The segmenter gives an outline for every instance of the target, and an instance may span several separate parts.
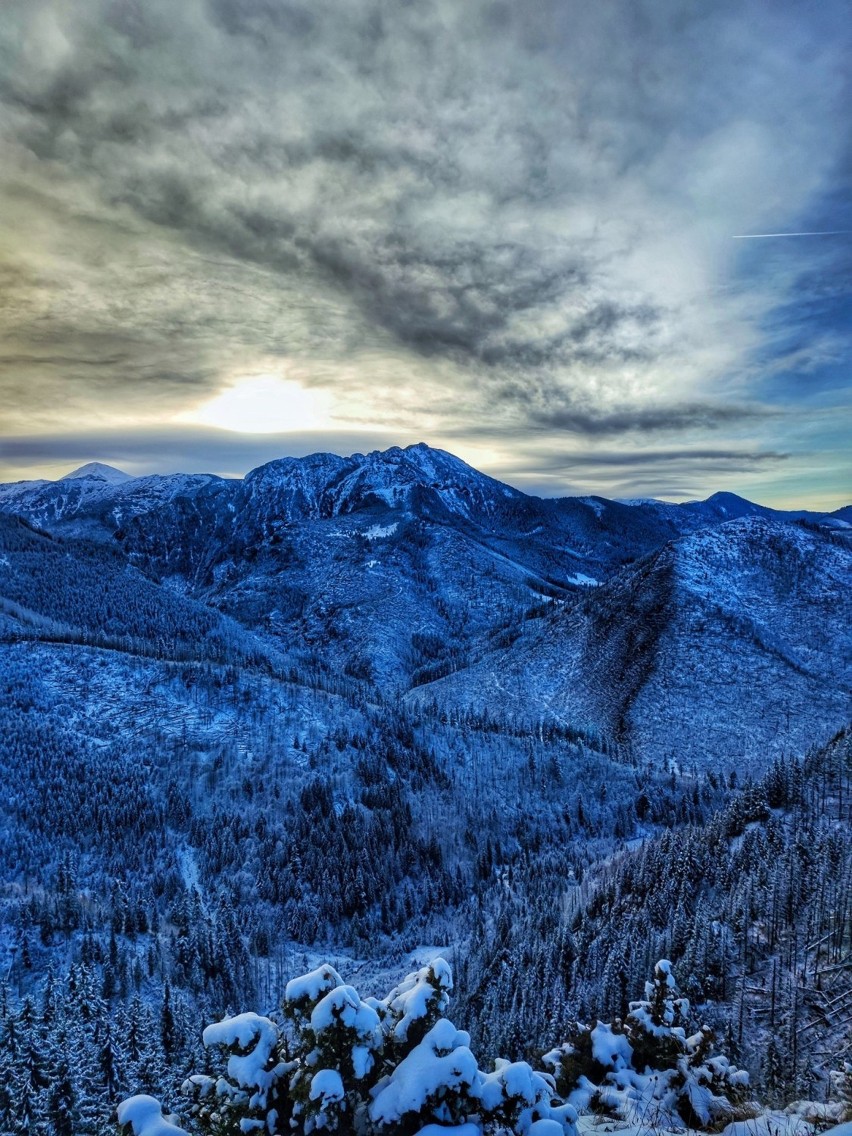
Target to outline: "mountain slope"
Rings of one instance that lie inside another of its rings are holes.
[[[848,549],[826,534],[749,516],[677,540],[632,569],[628,569],[573,607],[557,604],[539,620],[527,624],[521,636],[507,649],[488,652],[476,665],[413,695],[447,705],[515,707],[586,729],[596,729],[656,761],[737,767],[744,761],[761,766],[778,750],[799,750],[831,733],[850,718],[852,684]]]
[[[681,505],[653,502],[625,504],[594,497],[541,500],[505,486],[443,451],[420,445],[346,457],[324,454],[274,460],[237,482],[202,475],[133,478],[93,463],[67,479],[0,487],[0,508],[64,539],[90,538],[137,570],[134,587],[169,608],[178,592],[201,610],[230,617],[259,645],[299,664],[361,685],[365,698],[406,696],[411,704],[484,709],[528,721],[543,718],[623,746],[652,761],[767,761],[770,751],[823,734],[848,716],[849,599],[850,548],[842,517],[773,511],[728,493]]]
[[[564,1024],[623,999],[653,957],[688,958],[689,989],[721,999],[697,1010],[723,1031],[736,1019],[735,984],[746,979],[749,937],[774,992],[776,965],[763,950],[768,922],[751,907],[751,886],[786,925],[790,950],[778,963],[793,983],[814,929],[839,930],[838,958],[848,937],[848,823],[850,752],[838,750],[807,792],[838,797],[821,835],[769,820],[760,855],[749,867],[749,826],[780,802],[751,783],[764,772],[792,787],[803,784],[800,753],[849,714],[851,531],[842,515],[794,517],[725,497],[687,505],[615,503],[596,497],[541,500],[500,485],[448,455],[422,446],[346,458],[324,455],[273,462],[241,481],[201,476],[119,479],[95,469],[66,480],[0,487],[0,889],[0,966],[14,1015],[51,1010],[57,995],[93,1014],[87,1038],[72,1034],[82,1078],[102,1062],[108,1020],[120,1022],[114,1039],[136,1038],[137,1058],[118,1064],[123,1092],[145,1087],[175,1038],[171,1023],[216,1019],[240,1004],[272,1009],[287,978],[330,956],[360,981],[416,956],[457,958],[459,992],[484,1048],[524,1058],[532,1045],[554,1044]],[[725,906],[706,893],[696,908],[695,863],[726,803],[740,810],[713,871],[747,868],[747,888]],[[620,867],[630,919],[614,919],[606,888]],[[114,1084],[99,1096],[105,1132],[114,1124]],[[777,998],[795,1038],[796,987]],[[169,1055],[183,1078],[196,1059],[188,1050]],[[0,1021],[0,1068],[8,1068],[10,1030]]]

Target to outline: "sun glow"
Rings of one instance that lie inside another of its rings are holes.
[[[331,417],[331,397],[327,392],[308,389],[295,382],[273,374],[262,374],[240,378],[212,399],[178,416],[177,421],[200,425],[206,425],[241,433],[261,434],[303,431],[328,428]]]

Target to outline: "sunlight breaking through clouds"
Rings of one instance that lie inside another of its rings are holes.
[[[588,440],[606,436],[625,447],[688,445],[696,454],[724,448],[790,455],[783,484],[768,460],[750,477],[724,485],[760,495],[814,495],[843,493],[833,431],[848,409],[850,247],[848,239],[732,240],[731,236],[849,229],[852,164],[846,120],[850,28],[840,0],[806,11],[794,3],[719,3],[547,0],[533,7],[481,0],[389,6],[370,0],[342,6],[329,0],[203,0],[190,4],[120,0],[8,0],[0,14],[0,211],[0,390],[9,437],[62,437],[66,432],[216,423],[228,431],[383,430],[467,452],[489,440],[497,472],[524,454],[524,478],[551,477],[548,455],[553,449],[589,453]],[[235,379],[280,374],[305,393],[268,397],[266,413],[251,411],[231,389]],[[695,460],[695,479],[718,489],[719,466]],[[589,467],[589,489],[605,489],[609,474]],[[812,457],[832,451],[833,474]]]

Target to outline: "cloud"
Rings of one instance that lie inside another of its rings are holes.
[[[763,419],[778,412],[765,408],[746,405],[718,405],[695,403],[687,404],[673,403],[667,406],[626,408],[600,413],[567,407],[531,414],[530,425],[549,432],[555,430],[588,435],[606,435],[632,433],[676,432],[694,430],[713,430],[753,420]]]
[[[23,436],[5,439],[0,455],[7,466],[20,469],[25,475],[58,477],[78,465],[94,460],[117,466],[134,475],[153,473],[215,473],[222,476],[241,477],[250,469],[285,456],[302,456],[318,452],[330,452],[347,455],[386,447],[392,443],[384,433],[309,431],[287,434],[241,435],[223,430],[199,427],[169,427],[120,431],[90,430],[64,434]],[[180,454],[180,464],[176,464],[175,454]]]
[[[791,454],[772,451],[752,451],[733,449],[685,449],[645,450],[631,452],[598,450],[566,454],[550,454],[540,464],[542,469],[561,471],[579,470],[591,466],[597,469],[655,465],[700,465],[705,469],[708,465],[717,463],[734,467],[739,470],[752,468],[766,462],[773,463],[787,461]]]
[[[102,426],[154,426],[210,396],[238,375],[271,371],[334,391],[338,420],[415,436],[496,437],[573,433],[592,437],[753,429],[771,450],[777,422],[765,404],[796,401],[797,392],[766,379],[778,351],[794,357],[772,329],[771,316],[805,285],[800,248],[770,272],[733,235],[796,224],[845,178],[843,63],[847,33],[837,1],[805,15],[796,4],[623,0],[604,5],[558,0],[522,6],[499,0],[427,0],[413,5],[323,0],[79,0],[7,0],[0,15],[0,199],[8,234],[0,247],[0,388],[13,434]]]

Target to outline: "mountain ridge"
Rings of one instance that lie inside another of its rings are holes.
[[[113,466],[94,460],[53,480],[45,479],[0,483],[0,507],[11,498],[39,488],[76,480],[106,483],[118,487],[132,481],[142,481],[151,484],[179,479],[188,486],[195,482],[226,481],[234,484],[272,480],[275,473],[326,469],[333,475],[380,469],[402,471],[404,480],[412,484],[411,470],[419,470],[425,479],[420,483],[426,486],[442,477],[446,480],[464,480],[499,487],[496,491],[508,497],[540,501],[596,501],[633,507],[650,507],[689,510],[703,507],[731,517],[747,514],[768,513],[796,518],[840,516],[852,512],[852,502],[835,510],[803,509],[779,509],[757,503],[729,491],[715,491],[706,498],[674,502],[653,498],[608,498],[599,494],[560,495],[543,497],[520,490],[484,473],[447,451],[420,442],[404,447],[392,446],[387,449],[353,453],[346,456],[320,451],[300,457],[283,455],[250,470],[241,478],[226,478],[210,473],[187,474],[179,473],[131,475]]]
[[[833,727],[845,722],[849,683],[842,677],[844,652],[852,651],[843,623],[847,603],[839,583],[850,556],[852,531],[834,515],[777,511],[722,492],[702,502],[625,504],[599,497],[538,498],[504,485],[445,452],[422,444],[344,457],[324,453],[272,460],[237,481],[206,475],[161,475],[116,482],[88,475],[32,487],[0,486],[0,509],[66,542],[70,555],[93,558],[77,541],[100,543],[163,593],[163,612],[174,610],[168,595],[177,592],[256,637],[258,654],[277,653],[362,683],[365,696],[404,696],[413,707],[435,702],[449,709],[480,712],[495,704],[512,714],[536,705],[541,716],[636,747],[655,762],[675,744],[704,763],[714,730],[729,749],[735,731],[745,729],[748,753],[757,761],[778,748],[777,722],[794,707],[804,735],[823,719]],[[729,670],[744,682],[751,667],[763,698],[765,726],[747,722],[735,696],[727,706],[719,674]],[[703,657],[717,659],[715,675],[698,665]],[[28,608],[20,588],[8,602]],[[683,723],[691,718],[705,723],[691,732]],[[713,716],[731,728],[710,727]]]

